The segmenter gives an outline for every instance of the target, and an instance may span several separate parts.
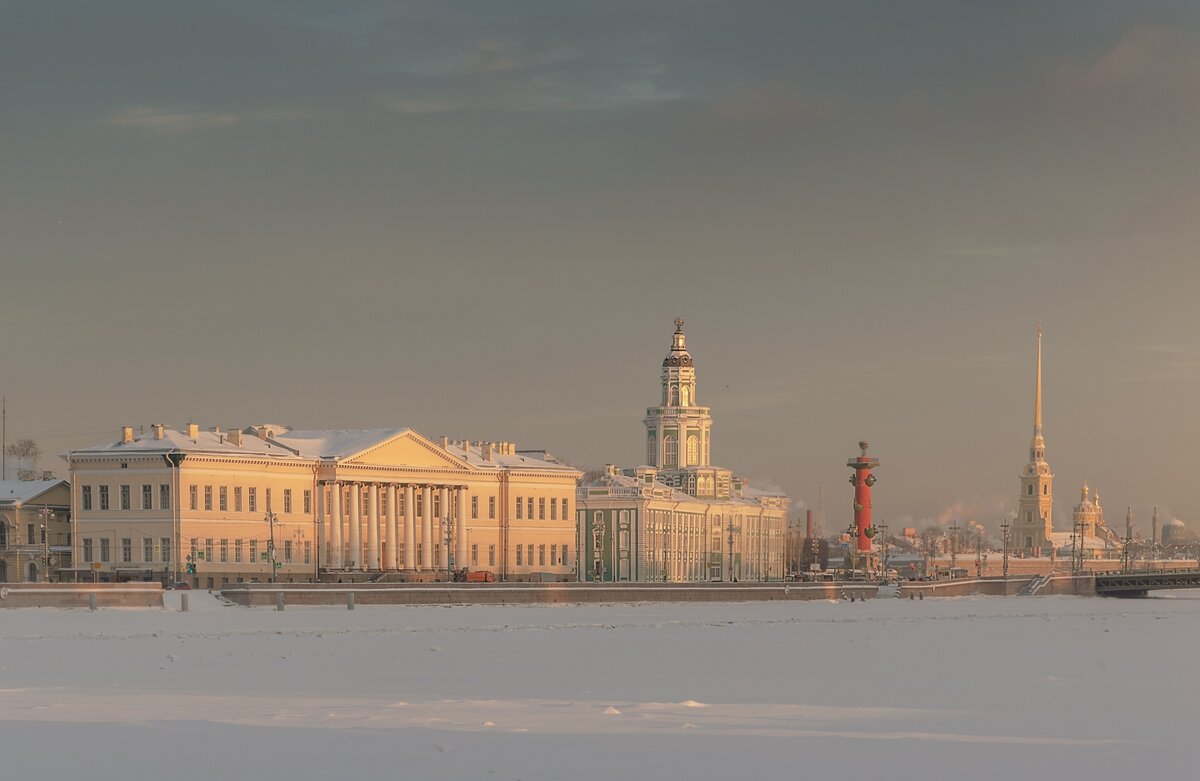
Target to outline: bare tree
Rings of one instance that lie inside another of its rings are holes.
[[[22,438],[7,447],[7,455],[16,458],[18,462],[18,473],[19,479],[31,479],[36,469],[24,470],[24,464],[27,460],[35,466],[42,453],[34,440],[27,438]]]

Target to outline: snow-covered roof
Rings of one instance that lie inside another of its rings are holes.
[[[578,470],[564,463],[545,450],[524,450],[509,454],[502,454],[494,447],[490,461],[483,459],[482,448],[469,443],[464,448],[462,443],[451,442],[446,447],[447,452],[464,461],[480,469],[497,468],[515,469],[524,468],[534,468],[542,470],[553,470],[568,473],[582,474]]]
[[[1073,541],[1071,532],[1052,532],[1049,539],[1056,548],[1069,550],[1073,548]],[[1113,546],[1107,545],[1103,537],[1097,536],[1093,537],[1086,536],[1082,538],[1082,548],[1085,550],[1102,550],[1111,548]]]
[[[405,428],[387,428],[383,429],[339,430],[290,430],[276,435],[273,440],[296,451],[300,456],[308,458],[334,458],[341,459],[351,457],[403,434],[411,429]]]
[[[765,497],[776,498],[786,498],[786,494],[780,491],[776,491],[765,489],[755,487],[751,485],[743,484],[742,491],[743,495],[749,498]]]
[[[15,480],[0,481],[0,505],[24,504],[30,502],[45,493],[56,487],[67,484],[67,480],[57,479],[51,480],[31,480],[27,481]]]
[[[156,439],[151,432],[144,433],[127,443],[118,441],[72,450],[70,456],[84,456],[133,454],[149,454],[177,452],[192,453],[236,454],[266,456],[282,458],[297,458],[292,452],[279,444],[271,443],[251,434],[241,435],[242,445],[233,444],[229,432],[199,431],[195,438],[189,437],[186,432],[165,428],[161,439]]]

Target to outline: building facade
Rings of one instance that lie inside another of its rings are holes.
[[[0,481],[0,582],[43,582],[59,580],[60,570],[71,567],[71,508],[69,484],[64,479]]]
[[[1037,329],[1037,348],[1035,378],[1035,401],[1033,433],[1029,451],[1029,459],[1020,476],[1020,492],[1017,515],[1012,524],[1012,548],[1018,555],[1027,556],[1050,555],[1053,545],[1052,527],[1053,507],[1053,475],[1045,458],[1045,444],[1042,426],[1042,333],[1040,324]]]
[[[788,497],[775,492],[756,490],[729,469],[710,464],[712,416],[709,408],[699,406],[694,361],[687,349],[682,320],[676,319],[671,349],[662,363],[660,405],[648,409],[644,419],[647,465],[625,469],[607,465],[603,475],[580,486],[577,497],[579,569],[582,579],[592,581],[680,581],[781,579],[786,573]]]
[[[569,579],[574,577],[573,490],[580,474],[543,451],[518,451],[513,443],[432,441],[410,429],[304,431],[268,424],[226,431],[190,425],[181,431],[154,424],[150,435],[135,437],[131,427],[122,428],[120,441],[68,453],[74,496],[74,550],[78,576],[104,580],[153,579],[216,588],[229,582],[277,580],[283,582],[375,578],[438,580],[458,570],[488,570],[501,579]]]

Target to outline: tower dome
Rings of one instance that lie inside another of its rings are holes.
[[[676,327],[671,348],[662,365],[664,369],[675,366],[688,367],[693,365],[692,357],[686,348],[685,335],[683,331],[684,320],[677,317],[674,322]]]
[[[648,409],[645,424],[647,428],[647,464],[662,469],[679,469],[709,465],[711,419],[708,408],[699,406],[695,369],[692,357],[687,349],[683,318],[676,318],[671,348],[662,363],[660,403],[658,407]]]

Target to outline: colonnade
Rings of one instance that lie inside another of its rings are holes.
[[[318,485],[316,508],[320,532],[319,551],[328,546],[327,568],[378,571],[414,570],[427,571],[445,567],[445,561],[435,566],[433,555],[435,545],[445,543],[443,521],[453,523],[454,566],[461,568],[467,563],[466,517],[466,486],[362,481],[320,481]],[[434,512],[434,491],[438,494],[438,519]],[[417,491],[420,495],[421,513],[417,518]],[[364,494],[366,498],[366,517],[363,517]],[[365,551],[363,543],[364,525],[366,537]],[[416,560],[420,544],[420,561]]]

